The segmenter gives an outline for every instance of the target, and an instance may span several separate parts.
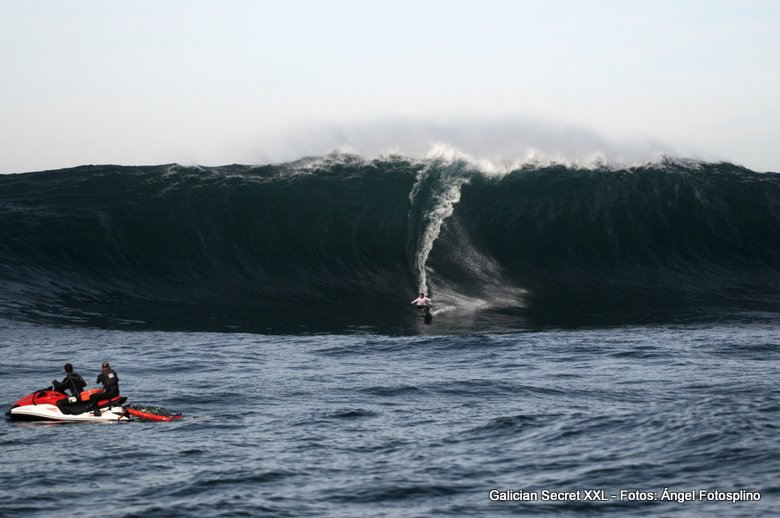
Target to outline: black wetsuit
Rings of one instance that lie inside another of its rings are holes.
[[[53,384],[54,388],[59,391],[65,393],[66,390],[70,390],[73,396],[79,397],[78,396],[86,386],[86,382],[78,373],[72,372],[67,374],[65,378],[60,382],[54,381]]]
[[[102,372],[97,377],[96,383],[102,383],[104,387],[102,391],[90,395],[91,408],[96,411],[98,410],[98,401],[110,399],[119,395],[118,376],[116,372],[112,369],[109,369]]]

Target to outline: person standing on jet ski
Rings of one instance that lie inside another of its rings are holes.
[[[66,363],[64,367],[66,375],[62,382],[55,380],[52,381],[52,385],[55,390],[65,393],[66,390],[70,390],[73,396],[78,397],[82,391],[86,387],[86,383],[80,374],[74,372],[72,364]]]
[[[100,416],[101,413],[98,407],[98,401],[111,399],[119,395],[119,387],[118,383],[119,379],[117,374],[110,366],[108,362],[103,362],[101,372],[97,377],[96,383],[103,383],[103,390],[99,392],[90,395],[90,399],[91,407],[94,411],[94,416]]]

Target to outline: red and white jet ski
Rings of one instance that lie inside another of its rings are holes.
[[[80,398],[70,397],[66,394],[48,387],[29,394],[16,402],[6,414],[12,419],[21,420],[40,420],[86,422],[103,422],[125,420],[129,420],[122,407],[127,398],[121,395],[111,399],[97,402],[102,415],[95,416],[90,408],[89,395],[102,389],[92,389],[82,392]]]

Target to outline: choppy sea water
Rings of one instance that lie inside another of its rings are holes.
[[[185,413],[186,419],[171,423],[57,424],[2,422],[0,429],[0,514],[7,516],[77,514],[83,516],[412,516],[591,515],[607,513],[616,516],[766,516],[780,514],[780,391],[778,385],[780,346],[774,320],[757,318],[752,322],[631,326],[437,336],[435,325],[421,335],[340,334],[297,336],[218,333],[131,331],[54,327],[0,320],[0,402],[5,410],[18,398],[61,377],[63,363],[71,361],[91,384],[103,360],[109,360],[119,374],[128,402],[156,404]],[[539,501],[491,502],[491,491],[538,497]],[[696,495],[694,501],[660,501],[665,491]],[[761,500],[737,502],[708,500],[749,493]],[[576,493],[567,501],[541,501],[553,492]],[[584,501],[601,489],[607,501]]]

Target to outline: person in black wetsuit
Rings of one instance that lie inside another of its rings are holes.
[[[73,396],[78,397],[82,391],[86,387],[86,383],[84,380],[78,373],[74,372],[72,364],[67,363],[63,366],[66,374],[64,379],[60,382],[56,380],[52,380],[52,385],[55,390],[65,393],[66,390],[69,390]]]
[[[103,383],[103,390],[99,392],[90,395],[90,399],[91,407],[94,411],[94,416],[100,416],[101,413],[98,407],[98,401],[110,399],[119,395],[119,387],[118,383],[119,379],[117,374],[110,366],[108,362],[103,362],[101,372],[97,377],[96,383]]]

